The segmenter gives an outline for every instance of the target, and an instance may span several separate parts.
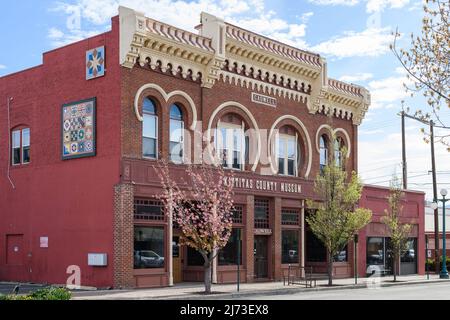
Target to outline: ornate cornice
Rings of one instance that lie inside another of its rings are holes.
[[[306,103],[310,113],[325,112],[341,118],[352,120],[355,125],[359,125],[364,117],[370,104],[370,93],[362,87],[327,78],[327,61],[317,54],[295,48],[227,23],[216,17],[202,12],[201,17],[202,24],[198,26],[199,34],[192,33],[146,17],[141,13],[121,6],[119,10],[120,28],[120,64],[127,68],[133,68],[137,63],[142,66],[147,65],[153,70],[157,69],[195,81],[201,80],[202,87],[212,88],[219,79],[223,81],[275,96],[280,96],[300,102]]]

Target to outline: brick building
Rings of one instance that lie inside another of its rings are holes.
[[[153,167],[159,158],[171,159],[170,170],[174,176],[184,176],[184,163],[192,161],[199,163],[217,149],[227,168],[235,171],[235,220],[232,238],[215,263],[214,279],[218,282],[235,282],[237,276],[236,229],[241,229],[243,238],[241,276],[242,281],[278,280],[288,265],[311,266],[318,272],[325,271],[324,249],[305,224],[305,215],[313,213],[306,206],[306,199],[316,199],[313,189],[314,179],[333,154],[349,170],[357,170],[357,146],[358,128],[370,104],[370,95],[365,88],[328,78],[326,60],[319,55],[291,47],[227,23],[203,12],[197,35],[151,19],[131,9],[120,7],[118,16],[112,18],[112,31],[45,53],[42,65],[0,78],[0,100],[4,111],[0,120],[0,170],[3,177],[0,181],[0,246],[4,252],[0,256],[0,280],[64,283],[76,267],[81,270],[81,285],[100,287],[157,287],[185,281],[201,281],[203,277],[200,256],[193,250],[178,246],[179,232],[171,227],[155,195],[162,191]],[[374,210],[374,221],[362,231],[358,248],[358,273],[363,276],[375,267],[389,270],[387,243],[388,234],[379,219],[387,205],[388,189],[367,186],[360,204]],[[402,271],[406,273],[423,273],[424,227],[424,193],[406,192],[405,221],[415,224],[411,235],[410,256]],[[354,247],[351,243],[336,259],[335,277],[353,276]],[[345,146],[348,151],[346,160],[340,150]],[[334,134],[338,145],[330,145]]]

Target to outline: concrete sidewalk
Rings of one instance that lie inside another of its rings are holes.
[[[301,292],[307,292],[325,290],[360,289],[371,287],[381,287],[418,284],[425,283],[449,282],[449,280],[441,280],[438,275],[430,275],[429,281],[426,276],[401,276],[396,278],[398,282],[394,283],[392,277],[381,277],[362,278],[358,279],[358,285],[354,285],[354,279],[337,279],[333,281],[335,286],[331,287],[327,287],[327,280],[323,280],[317,281],[317,288],[305,288],[305,286],[297,285],[284,286],[282,282],[241,284],[239,293],[237,293],[237,284],[225,285],[213,285],[213,290],[214,294],[210,296],[203,295],[204,288],[202,283],[176,285],[176,287],[151,289],[122,290],[74,292],[73,297],[74,300],[193,300],[230,299],[248,297],[256,295],[264,295],[293,294]]]

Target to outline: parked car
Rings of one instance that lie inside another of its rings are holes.
[[[134,260],[135,258],[135,266],[137,266],[141,268],[162,268],[164,265],[164,257],[162,257],[155,252],[150,250],[142,250],[140,251],[135,251]]]

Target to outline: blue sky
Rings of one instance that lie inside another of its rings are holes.
[[[391,32],[398,26],[401,33],[406,34],[419,32],[422,17],[421,0],[304,0],[300,1],[276,0],[196,0],[192,1],[150,0],[75,0],[65,1],[43,0],[38,1],[25,0],[1,5],[0,16],[0,76],[40,64],[43,52],[106,30],[110,29],[110,17],[116,14],[118,3],[145,12],[146,16],[192,31],[198,22],[200,12],[205,11],[222,17],[227,21],[286,43],[316,52],[327,58],[330,77],[363,85],[371,91],[373,97],[372,106],[359,130],[359,170],[365,182],[387,185],[392,174],[401,172],[400,120],[396,115],[400,109],[400,101],[404,100],[414,109],[425,104],[421,97],[410,99],[401,86],[406,78],[388,47],[392,40]],[[409,167],[411,188],[428,192],[426,197],[431,199],[431,177],[427,174],[430,167],[429,146],[423,142],[419,124],[407,121]],[[450,187],[450,169],[450,154],[441,146],[437,145],[439,180],[441,187]],[[400,38],[400,46],[408,47],[408,35]],[[450,121],[450,114],[445,118]]]

